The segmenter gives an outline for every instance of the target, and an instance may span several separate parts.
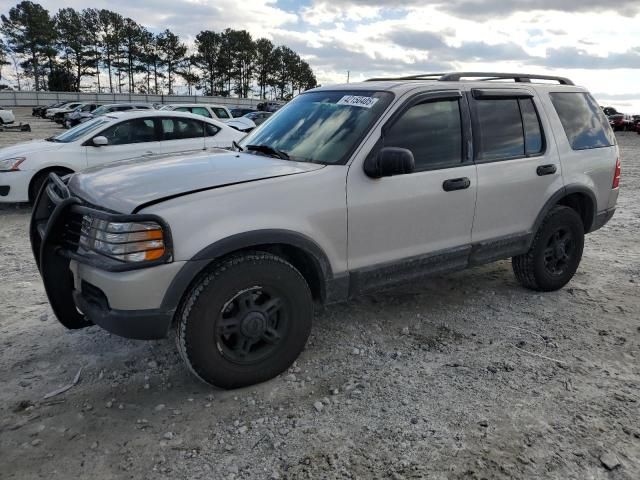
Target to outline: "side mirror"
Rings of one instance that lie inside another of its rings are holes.
[[[365,162],[364,166],[364,170],[367,175],[372,178],[379,178],[412,173],[415,169],[415,161],[412,152],[408,149],[392,147],[384,147],[379,151],[377,155],[368,157]]]
[[[105,146],[109,144],[108,140],[106,137],[102,136],[97,136],[93,138],[92,142],[94,146]]]

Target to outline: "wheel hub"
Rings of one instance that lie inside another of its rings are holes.
[[[267,325],[267,318],[263,313],[256,311],[248,312],[241,321],[240,328],[241,333],[247,337],[252,338],[259,338],[265,333]]]

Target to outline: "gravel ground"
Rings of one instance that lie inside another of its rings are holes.
[[[0,478],[22,479],[117,478],[156,479],[280,478],[579,479],[640,479],[640,245],[640,135],[621,133],[623,177],[618,211],[609,225],[587,238],[582,264],[574,280],[560,292],[541,294],[519,288],[506,261],[382,292],[318,312],[308,346],[292,370],[262,385],[235,391],[214,390],[193,379],[179,359],[172,341],[140,342],[115,337],[96,327],[74,332],[63,330],[51,313],[31,255],[26,232],[30,210],[24,206],[0,207],[0,386]],[[44,395],[72,382],[80,368],[80,382],[64,393],[45,400]],[[49,135],[36,120],[33,137]],[[30,134],[11,134],[12,143]]]

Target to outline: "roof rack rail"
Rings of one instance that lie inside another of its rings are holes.
[[[406,80],[439,80],[446,73],[425,73],[427,74],[422,74],[406,76],[396,77],[381,77],[368,79],[365,81],[383,81]]]
[[[456,72],[452,73],[428,73],[408,76],[371,78],[365,81],[389,81],[412,80],[456,81],[460,81],[464,78],[474,78],[480,81],[489,81],[506,79],[510,79],[518,83],[530,83],[534,80],[544,80],[555,81],[562,85],[574,85],[573,81],[567,78],[558,76],[530,74],[515,73],[478,72]]]
[[[442,81],[459,81],[464,78],[477,78],[483,81],[487,81],[505,79],[511,79],[516,82],[529,83],[533,80],[545,80],[556,81],[562,85],[574,85],[573,81],[567,78],[558,76],[532,74],[512,73],[480,72],[458,72],[442,75],[439,80]]]

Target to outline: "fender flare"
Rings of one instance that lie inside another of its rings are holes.
[[[576,193],[584,194],[589,197],[593,204],[593,217],[591,220],[590,228],[585,230],[585,233],[589,233],[595,224],[597,213],[597,200],[595,195],[592,190],[582,185],[571,184],[563,187],[554,193],[547,201],[539,213],[533,226],[531,233],[531,242],[544,219],[553,207],[563,198],[569,195]]]
[[[188,288],[195,278],[203,272],[212,261],[236,251],[266,245],[286,245],[297,248],[303,251],[313,260],[314,266],[321,276],[321,287],[326,291],[327,285],[334,276],[327,256],[323,250],[315,241],[303,234],[289,230],[275,229],[265,229],[236,234],[217,241],[205,247],[193,256],[180,270],[174,278],[166,292],[162,302],[162,309],[176,309]]]

